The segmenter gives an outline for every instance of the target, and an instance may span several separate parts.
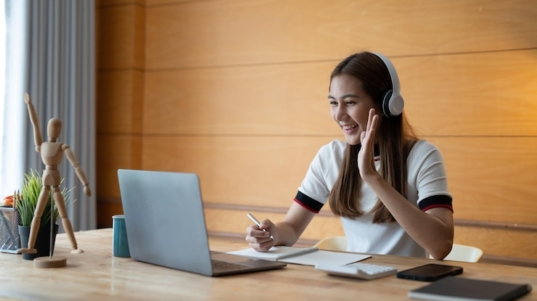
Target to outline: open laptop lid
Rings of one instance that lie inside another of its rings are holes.
[[[131,257],[136,260],[210,276],[212,272],[211,262],[199,180],[197,174],[172,172],[129,170],[119,169],[118,174],[119,182]]]

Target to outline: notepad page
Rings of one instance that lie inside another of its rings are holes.
[[[304,252],[308,252],[317,249],[308,248],[304,248],[284,246],[274,246],[269,250],[265,252],[260,252],[255,250],[251,248],[234,251],[228,252],[226,253],[237,255],[255,258],[277,261],[282,257],[287,257],[294,254],[294,255],[299,254]]]
[[[319,263],[330,265],[335,265],[340,266],[359,261],[372,257],[370,255],[366,255],[354,253],[333,252],[329,251],[319,250],[318,251],[294,257],[279,260],[279,261],[292,264],[309,265],[314,266]]]

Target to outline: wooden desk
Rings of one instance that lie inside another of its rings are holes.
[[[215,300],[301,300],[408,300],[407,291],[427,284],[423,282],[398,279],[394,276],[371,281],[365,281],[329,276],[308,266],[288,265],[285,269],[216,278],[202,276],[134,261],[129,258],[116,258],[111,255],[112,241],[112,229],[102,229],[76,233],[76,237],[83,254],[70,254],[70,245],[65,234],[58,235],[55,253],[59,256],[67,257],[67,267],[55,269],[35,269],[31,261],[23,260],[20,255],[8,254],[0,254],[0,300]],[[537,300],[537,268],[478,263],[466,263],[445,261],[465,267],[462,277],[522,283],[530,283],[535,290],[520,300]],[[431,262],[435,260],[375,255],[366,262],[396,266],[400,270]],[[219,251],[230,251],[247,247],[245,243],[221,238],[210,238],[211,249]]]

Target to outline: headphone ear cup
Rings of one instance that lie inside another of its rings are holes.
[[[393,116],[397,116],[401,114],[403,110],[404,106],[404,101],[401,95],[393,95],[390,100],[388,105],[390,114]]]
[[[393,116],[392,115],[390,111],[389,103],[392,96],[393,92],[392,90],[389,90],[385,92],[382,97],[382,109],[384,116],[389,117]]]
[[[389,91],[385,92],[382,98],[382,108],[383,114],[387,117],[391,117],[400,115],[402,113],[404,106],[404,101],[401,95],[393,95],[393,91],[391,90],[387,90]]]
[[[402,96],[400,95],[394,95],[390,101],[390,113],[394,116],[402,115],[400,114],[403,113],[403,109],[405,106],[405,101],[404,101]]]

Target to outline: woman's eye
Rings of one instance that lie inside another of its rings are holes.
[[[330,105],[332,106],[337,105],[337,102],[332,100],[331,102],[330,100]]]
[[[356,103],[353,101],[346,101],[346,103],[345,101],[346,105],[352,105]]]

